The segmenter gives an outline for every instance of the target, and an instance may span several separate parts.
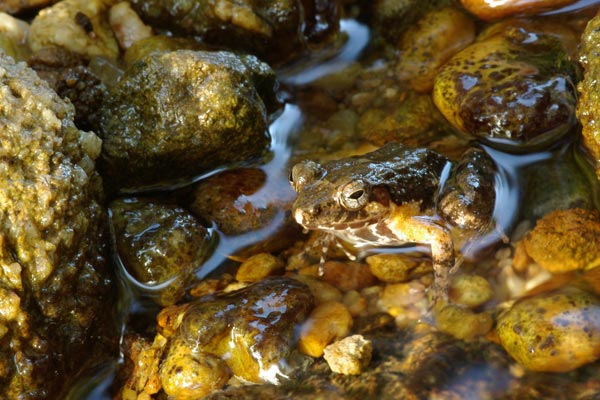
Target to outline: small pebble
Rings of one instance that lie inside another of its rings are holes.
[[[236,280],[240,282],[248,282],[246,283],[256,282],[270,276],[274,275],[278,272],[283,270],[283,262],[278,258],[268,253],[260,253],[247,258],[240,266],[236,274]]]
[[[364,339],[363,335],[352,335],[325,347],[323,356],[326,361],[333,372],[346,375],[357,375],[363,372],[370,362],[372,355],[372,345],[370,341]]]

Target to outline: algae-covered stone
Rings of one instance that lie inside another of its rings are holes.
[[[580,51],[580,61],[584,69],[584,79],[578,86],[578,90],[580,95],[577,107],[577,115],[582,125],[582,129],[583,143],[595,161],[596,175],[600,178],[600,60],[597,56],[600,46],[600,14],[599,14],[589,21],[581,38]]]
[[[525,368],[536,371],[565,372],[600,358],[600,301],[597,296],[572,287],[567,287],[559,290],[520,300],[499,316],[496,329],[501,344],[514,359]]]
[[[596,204],[599,184],[595,177],[593,166],[589,162],[587,158],[580,151],[579,146],[575,145],[555,154],[549,159],[532,165],[525,170],[524,199],[522,203],[521,215],[525,218],[536,220],[556,210],[575,208],[594,209]]]
[[[535,24],[524,21],[508,21],[484,31],[475,42],[454,56],[442,69],[436,78],[433,92],[435,104],[454,127],[466,135],[484,140],[495,146],[516,150],[527,148],[548,146],[569,132],[575,123],[576,94],[574,88],[578,78],[577,65],[570,58],[562,42],[542,24]]]
[[[115,200],[110,205],[117,249],[124,266],[134,278],[150,290],[159,291],[153,296],[160,305],[169,305],[178,301],[183,295],[189,279],[193,273],[211,253],[215,244],[211,237],[211,232],[202,225],[195,216],[180,207],[136,198]],[[152,287],[161,287],[153,290]]]
[[[0,266],[0,285],[4,290],[0,295],[0,304],[4,304],[0,321],[6,329],[2,338],[4,344],[0,349],[0,398],[17,398],[25,393],[44,393],[49,398],[60,398],[59,393],[73,383],[73,377],[87,366],[101,361],[102,344],[89,345],[92,333],[96,341],[111,327],[106,318],[111,313],[109,295],[111,279],[105,268],[105,214],[100,205],[102,194],[101,180],[94,167],[94,161],[100,154],[101,142],[95,134],[78,130],[73,123],[74,110],[72,105],[58,97],[34,71],[0,53]]]
[[[261,155],[269,143],[266,114],[267,109],[262,101],[273,97],[274,75],[269,67],[252,56],[239,56],[226,52],[199,52],[180,50],[173,52],[151,54],[127,70],[117,85],[111,90],[102,112],[103,158],[107,179],[121,187],[142,187],[180,180]]]
[[[527,234],[523,240],[524,247],[528,255],[541,266],[552,273],[561,273],[576,270],[591,269],[600,265],[600,215],[597,210],[574,209],[558,210],[548,214],[538,221],[534,229]]]
[[[124,51],[123,60],[127,66],[131,66],[136,62],[141,60],[153,52],[167,52],[179,50],[206,50],[206,45],[191,38],[167,36],[165,35],[154,35],[137,41]]]
[[[183,34],[201,37],[204,42],[252,53],[270,62],[287,60],[291,57],[306,52],[309,43],[315,44],[324,40],[337,31],[339,19],[339,12],[337,2],[285,0],[168,0],[132,0],[132,5],[142,18],[158,26]]]

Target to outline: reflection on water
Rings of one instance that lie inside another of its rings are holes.
[[[302,70],[297,71],[298,67],[292,67],[287,70],[281,71],[279,78],[280,81],[291,85],[305,85],[325,76],[340,71],[352,62],[357,60],[362,52],[369,42],[370,36],[370,32],[368,27],[354,20],[345,19],[340,22],[340,29],[342,33],[347,35],[347,40],[341,50],[331,58],[325,61],[320,60],[314,65],[308,67],[303,61]]]

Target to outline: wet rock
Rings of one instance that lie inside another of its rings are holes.
[[[63,0],[52,6],[45,8],[37,14],[31,24],[27,42],[32,51],[37,51],[45,47],[61,47],[71,52],[79,54],[87,58],[95,56],[100,56],[115,60],[119,54],[119,47],[108,21],[109,3],[102,0]]]
[[[405,282],[419,277],[433,271],[431,260],[417,255],[413,256],[400,254],[376,254],[366,258],[366,262],[369,266],[372,274],[380,280],[387,283],[396,283]]]
[[[268,278],[241,290],[227,293],[217,293],[203,297],[191,303],[164,310],[160,314],[171,313],[162,327],[163,333],[170,333],[170,349],[161,365],[161,381],[164,389],[173,395],[194,387],[194,381],[203,387],[197,387],[205,393],[225,383],[226,370],[244,380],[257,383],[266,382],[277,384],[288,375],[300,360],[294,350],[294,331],[297,325],[303,321],[312,307],[312,296],[306,286],[296,280],[288,278]],[[192,366],[199,363],[200,369],[196,369]],[[186,379],[180,379],[184,373]]]
[[[482,336],[486,334],[492,329],[494,321],[491,315],[485,312],[479,313],[474,312],[457,304],[450,304],[437,307],[434,313],[437,328],[442,332],[450,335],[458,339],[465,340],[472,340],[478,336]]]
[[[575,2],[577,0],[510,0],[498,2],[492,2],[484,0],[460,0],[465,8],[480,18],[486,20],[498,19],[516,15],[527,14],[535,14],[563,7]]]
[[[132,5],[137,12],[154,26],[162,27],[183,34],[201,37],[204,42],[217,46],[226,47],[254,54],[271,63],[284,61],[307,52],[309,45],[315,45],[326,40],[337,32],[339,16],[337,2],[282,0],[271,1],[253,0],[231,1],[227,0],[209,1],[183,0],[133,0]]]
[[[526,21],[510,21],[488,29],[479,36],[477,41],[454,56],[442,69],[436,78],[433,92],[435,104],[453,126],[466,135],[484,140],[491,145],[510,150],[517,150],[548,146],[569,132],[576,122],[575,115],[576,96],[574,86],[578,78],[578,66],[569,58],[561,41],[546,31],[543,25],[530,23]]]
[[[600,265],[600,215],[597,210],[592,211],[576,208],[565,210],[558,210],[548,214],[538,221],[534,229],[527,234],[523,240],[524,247],[528,255],[543,268],[553,273],[561,273],[576,270],[590,269]]]
[[[525,368],[536,371],[559,372],[571,371],[600,357],[600,300],[595,296],[574,287],[567,287],[557,291],[549,292],[520,300],[498,317],[496,329],[501,344],[514,359]]]
[[[342,303],[332,301],[319,304],[311,313],[308,318],[301,327],[298,345],[299,350],[304,354],[314,357],[321,357],[326,346],[333,342],[346,336],[349,332],[352,326],[353,321],[350,313]]]
[[[351,290],[359,290],[376,284],[377,280],[371,273],[368,266],[366,264],[349,261],[344,262],[338,261],[326,261],[322,267],[322,274],[319,278],[324,281],[329,283],[333,286],[344,292]]]
[[[246,259],[239,267],[236,274],[236,280],[240,282],[256,282],[269,276],[271,276],[283,270],[283,262],[276,257],[268,253],[260,253]]]
[[[591,209],[595,208],[595,193],[598,193],[598,184],[595,178],[593,168],[580,152],[578,146],[570,146],[557,153],[549,160],[534,164],[526,170],[525,196],[522,205],[521,213],[524,218],[536,220],[553,211],[561,209],[580,208]]]
[[[137,198],[128,198],[113,201],[110,206],[117,250],[124,266],[134,279],[146,287],[154,299],[163,306],[173,304],[181,299],[192,275],[212,253],[215,243],[211,233],[201,224],[199,220],[183,208]],[[158,291],[151,287],[162,287]]]
[[[444,0],[437,0],[424,2],[417,0],[376,0],[372,2],[372,25],[377,33],[379,35],[391,42],[396,43],[413,21],[417,20],[421,17],[428,11],[450,4],[452,1]]]
[[[426,146],[450,133],[451,128],[435,106],[429,95],[419,94],[410,92],[406,94],[399,93],[381,105],[374,105],[369,107],[361,114],[356,127],[358,136],[363,138],[379,146],[383,145],[391,141],[398,141],[413,147],[419,147]]]
[[[357,375],[364,371],[371,361],[372,351],[372,344],[360,335],[352,335],[330,345],[325,347],[323,356],[333,372],[348,375]]]
[[[442,65],[456,53],[471,43],[475,38],[475,26],[472,20],[464,13],[453,7],[447,7],[430,11],[404,34],[401,40],[399,58],[395,70],[397,78],[401,81],[407,81],[412,88],[419,92],[429,92],[432,88],[435,77]]]
[[[338,302],[342,300],[342,294],[340,290],[326,282],[323,281],[315,277],[307,275],[293,275],[293,278],[298,280],[308,286],[314,298],[315,304],[319,305],[320,304],[328,302]]]
[[[266,173],[259,169],[244,168],[235,170],[225,171],[201,181],[195,188],[189,208],[197,215],[208,221],[214,221],[222,232],[228,235],[237,235],[259,229],[267,225],[282,211],[283,205],[274,193],[268,194],[261,190],[266,183],[267,179]],[[291,198],[291,189],[282,187],[283,190],[290,192],[288,196],[280,196]]]
[[[225,52],[198,52],[182,50],[173,52],[151,54],[128,69],[106,99],[102,112],[101,129],[104,142],[102,158],[107,179],[120,187],[141,187],[176,182],[223,166],[241,162],[262,154],[269,143],[264,99],[272,97],[274,78],[272,70],[252,56],[238,56]]]
[[[230,378],[231,373],[225,361],[212,353],[200,351],[190,351],[190,346],[181,339],[175,339],[171,344],[165,359],[161,364],[159,376],[164,392],[171,397],[184,400],[193,400],[209,394],[225,385]]]
[[[471,308],[477,307],[492,299],[494,293],[492,287],[486,279],[477,275],[469,275],[462,274],[458,275],[454,275],[451,280],[449,290],[449,297],[454,303]]]
[[[107,89],[103,82],[91,70],[82,56],[59,47],[44,47],[30,56],[27,62],[50,86],[60,97],[69,99],[75,108],[75,124],[82,129],[97,130],[100,122],[99,112],[104,97],[107,93]]]
[[[95,134],[78,130],[73,123],[74,110],[71,104],[60,99],[37,74],[23,63],[15,64],[11,58],[0,54],[0,99],[2,119],[0,174],[0,257],[2,268],[0,279],[2,312],[0,318],[3,345],[0,350],[0,397],[13,398],[33,393],[50,398],[61,398],[60,393],[71,385],[76,374],[106,358],[106,336],[113,327],[108,316],[112,317],[111,292],[112,278],[105,265],[106,218],[102,206],[102,184],[93,164],[100,153],[101,142]]]
[[[600,177],[600,72],[600,61],[596,55],[600,46],[600,14],[589,21],[581,38],[580,51],[580,61],[585,71],[583,80],[578,86],[578,90],[580,94],[577,109],[577,115],[582,126],[583,143],[591,155],[595,163],[596,173],[597,177]]]
[[[154,52],[167,52],[179,50],[207,50],[206,45],[205,45],[190,38],[176,37],[163,35],[153,35],[139,40],[135,42],[129,47],[125,51],[123,55],[123,60],[127,67],[132,66],[135,62],[143,60],[145,57]]]

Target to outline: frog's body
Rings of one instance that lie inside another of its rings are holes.
[[[292,184],[298,195],[293,207],[293,214],[296,221],[307,229],[326,231],[357,247],[399,246],[408,243],[430,244],[435,274],[434,298],[446,298],[449,272],[455,263],[454,246],[450,232],[452,226],[476,230],[488,224],[491,218],[494,202],[494,178],[493,163],[481,149],[471,149],[463,156],[463,160],[455,165],[442,155],[428,149],[415,149],[404,147],[397,143],[389,143],[378,150],[364,155],[333,161],[320,165],[311,161],[305,161],[294,166],[291,178]]]

